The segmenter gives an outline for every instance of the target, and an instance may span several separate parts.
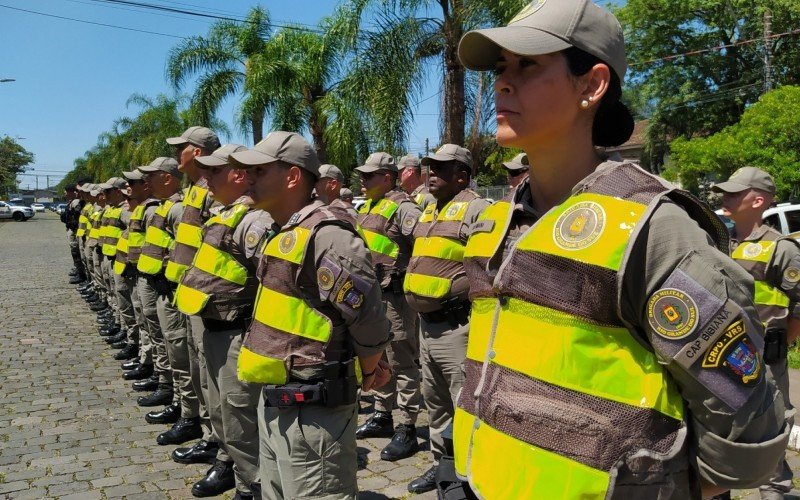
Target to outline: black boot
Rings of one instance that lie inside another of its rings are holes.
[[[101,312],[106,310],[110,310],[107,303],[103,300],[101,300],[92,305],[90,305],[90,310],[97,312]]]
[[[69,284],[76,284],[81,283],[85,280],[83,278],[77,275],[69,278]]]
[[[171,384],[159,384],[158,390],[148,395],[137,397],[137,405],[144,407],[149,407],[167,405],[171,403],[173,399],[173,392]]]
[[[192,440],[202,438],[203,431],[200,425],[200,417],[192,418],[181,418],[177,420],[169,430],[157,436],[156,442],[160,445],[180,444]]]
[[[205,477],[193,485],[191,491],[193,496],[198,497],[207,497],[219,495],[226,491],[233,489],[235,486],[235,479],[233,469],[233,462],[224,462],[217,460],[214,464],[207,472]]]
[[[126,344],[118,353],[114,355],[114,360],[125,360],[137,358],[139,349],[137,344],[130,343],[132,344]]]
[[[382,460],[389,461],[395,461],[409,457],[418,451],[418,445],[417,441],[416,430],[413,425],[400,424],[396,426],[394,436],[388,445],[382,450],[380,455]]]
[[[434,465],[420,477],[410,482],[407,488],[410,493],[419,494],[435,490],[437,486],[436,480],[437,466]]]
[[[159,381],[158,375],[154,375],[146,379],[135,382],[132,385],[133,390],[138,392],[155,391],[158,387],[159,384],[158,379]]]
[[[109,345],[113,349],[118,349],[120,350],[126,348],[128,344],[126,340],[122,340]]]
[[[376,411],[369,419],[356,430],[356,436],[358,439],[362,439],[378,437],[390,437],[394,435],[393,426],[392,414],[387,412]]]
[[[140,363],[139,359],[133,359],[131,360],[121,364],[121,368],[126,371],[135,369],[136,368],[140,365]]]
[[[104,339],[107,344],[113,344],[127,340],[127,332],[122,330],[121,330],[115,334]]]
[[[99,333],[101,337],[109,338],[117,335],[120,333],[121,329],[119,326],[113,325],[112,326],[104,327],[100,329]]]
[[[172,403],[161,410],[148,412],[145,416],[146,422],[152,424],[171,424],[177,422],[180,417],[181,412],[179,403]]]
[[[140,380],[148,378],[154,373],[154,368],[152,364],[141,364],[139,367],[127,372],[123,373],[123,380]]]
[[[214,464],[219,447],[218,443],[214,442],[208,442],[202,439],[190,447],[185,447],[177,448],[171,453],[172,458],[175,462],[184,464],[203,463]]]

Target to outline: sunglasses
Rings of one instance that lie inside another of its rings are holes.
[[[384,175],[385,172],[380,171],[376,171],[374,172],[359,172],[359,176],[364,179],[367,180],[379,175]]]
[[[510,177],[517,177],[527,172],[527,170],[507,170],[507,175]]]

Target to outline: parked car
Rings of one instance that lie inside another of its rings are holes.
[[[784,235],[790,236],[800,241],[800,204],[794,204],[788,203],[780,203],[766,210],[763,216],[763,222]],[[720,217],[729,229],[733,230],[733,222],[722,214],[722,210],[720,209],[715,211]]]
[[[35,211],[31,208],[23,205],[18,205],[11,202],[6,202],[0,201],[0,219],[12,219],[16,221],[24,221],[29,219],[34,216]]]
[[[35,212],[44,212],[46,208],[43,203],[33,203],[32,202],[31,207]]]
[[[58,215],[62,215],[65,211],[67,207],[67,204],[63,203],[54,206],[54,210]]]
[[[355,210],[358,211],[366,202],[367,201],[365,197],[359,196],[354,198],[352,203]]]

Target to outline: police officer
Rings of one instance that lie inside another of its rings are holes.
[[[64,190],[67,206],[61,216],[62,222],[65,223],[74,268],[70,273],[69,284],[77,284],[83,283],[86,279],[86,275],[80,253],[80,249],[76,233],[78,229],[80,214],[85,202],[79,198],[76,184],[68,184]]]
[[[322,202],[334,207],[340,208],[346,211],[352,218],[350,222],[354,225],[358,214],[351,204],[341,200],[341,192],[344,181],[344,176],[340,169],[334,165],[330,164],[322,164],[319,169],[320,176],[315,186],[315,191]]]
[[[452,422],[457,395],[463,385],[462,366],[465,360],[470,306],[468,299],[469,284],[462,264],[465,245],[470,233],[470,227],[489,203],[468,188],[472,170],[472,157],[469,150],[453,144],[445,144],[434,153],[422,158],[422,164],[430,171],[429,184],[431,194],[437,202],[427,206],[416,225],[414,250],[406,272],[404,287],[409,305],[420,314],[420,360],[422,367],[422,392],[428,412],[431,448],[435,464],[427,472],[407,485],[409,491],[416,494],[436,489],[436,473],[439,461],[443,454],[452,455],[452,450],[446,450],[442,434]]]
[[[118,241],[125,227],[121,217],[125,202],[125,196],[121,190],[128,184],[125,178],[113,177],[102,185],[107,205],[102,217],[99,241],[101,258],[101,269],[104,285],[108,293],[110,306],[113,311],[113,319],[116,325],[120,325],[120,331],[116,334],[107,338],[106,342],[117,348],[123,348],[126,344],[127,332],[123,327],[123,321],[121,317],[120,305],[115,286],[113,266]]]
[[[83,267],[87,280],[76,288],[84,299],[88,302],[92,301],[97,295],[94,290],[92,278],[90,260],[87,258],[88,254],[86,244],[90,227],[89,215],[94,211],[93,202],[93,198],[90,193],[91,182],[76,187],[80,197],[85,203],[80,213],[78,221],[78,228],[76,232]]]
[[[253,200],[243,195],[249,190],[248,171],[232,168],[228,162],[229,154],[246,150],[244,146],[229,143],[209,155],[195,158],[196,166],[204,170],[211,196],[225,207],[205,223],[202,243],[176,291],[176,306],[184,313],[201,319],[203,325],[206,378],[208,382],[208,408],[212,426],[222,452],[219,457],[209,452],[218,444],[202,446],[203,457],[215,462],[204,478],[193,485],[192,492],[196,497],[217,495],[235,486],[237,498],[252,498],[254,494],[251,484],[258,483],[258,428],[256,411],[260,394],[260,386],[239,381],[237,374],[237,362],[245,329],[251,318],[258,285],[255,275],[260,253],[259,248],[262,238],[274,222],[265,211],[250,208]],[[175,451],[172,457],[182,461],[189,452],[197,456],[201,450]]]
[[[356,167],[367,202],[359,209],[358,230],[369,247],[383,293],[383,299],[392,328],[393,338],[385,353],[394,373],[394,378],[386,385],[375,391],[375,413],[356,431],[359,438],[392,436],[393,419],[391,413],[396,401],[400,411],[400,421],[396,427],[391,441],[381,452],[382,460],[393,461],[410,456],[418,450],[415,424],[420,408],[420,391],[419,349],[416,312],[409,307],[403,292],[403,282],[414,241],[413,232],[422,210],[405,192],[396,188],[398,169],[393,157],[382,151],[370,155],[363,166]]]
[[[502,164],[507,175],[508,185],[513,189],[521,183],[527,176],[529,167],[527,163],[527,156],[523,152],[514,157],[511,161],[505,162]]]
[[[747,290],[753,278],[709,242],[727,250],[727,235],[718,218],[685,192],[631,164],[602,160],[593,146],[616,146],[630,138],[633,116],[619,100],[626,67],[622,29],[612,13],[586,0],[529,3],[506,27],[468,32],[459,45],[459,56],[467,69],[494,70],[498,144],[524,150],[532,167],[528,178],[507,198],[487,208],[474,225],[464,253],[472,306],[464,383],[454,421],[455,469],[482,498],[697,498],[764,483],[773,474],[788,439],[789,427],[783,402],[763,373],[763,329]]]
[[[389,379],[388,365],[378,364],[389,337],[389,325],[367,248],[342,211],[310,197],[318,176],[319,162],[312,146],[297,133],[273,132],[251,150],[230,154],[231,164],[251,170],[251,191],[256,207],[268,211],[276,223],[264,246],[257,276],[260,282],[253,320],[247,332],[239,355],[238,372],[241,380],[265,384],[259,409],[260,472],[263,498],[356,498],[357,459],[355,433],[357,418],[357,387],[367,390]]]
[[[430,192],[423,179],[420,161],[417,155],[409,153],[398,160],[399,178],[399,184],[402,190],[406,192],[423,210],[437,201]]]
[[[183,274],[189,267],[201,242],[202,225],[210,218],[210,209],[214,201],[208,193],[207,184],[201,169],[197,168],[194,159],[202,155],[208,156],[220,146],[219,138],[210,128],[194,126],[189,128],[179,137],[168,138],[166,142],[174,147],[179,170],[187,176],[191,184],[182,202],[183,211],[175,236],[175,246],[165,269],[166,278],[177,285]],[[206,403],[208,392],[208,382],[206,378],[205,358],[203,351],[204,326],[200,317],[188,316],[186,322],[187,331],[186,336],[189,366],[191,398],[196,399],[203,435],[197,444],[201,449],[197,450],[199,459],[204,462],[207,453],[216,446],[217,439],[213,436]],[[184,450],[181,463],[192,463],[196,455],[189,450]]]
[[[347,204],[351,206],[352,208],[353,204],[353,200],[354,196],[352,191],[348,188],[341,188],[340,193],[340,198],[342,202]]]
[[[797,242],[763,223],[763,214],[773,201],[776,189],[773,178],[766,172],[755,167],[744,167],[737,170],[728,181],[713,186],[712,190],[723,193],[722,206],[723,215],[730,217],[735,222],[735,233],[731,247],[733,259],[752,275],[755,288],[755,304],[761,321],[765,327],[765,344],[763,358],[769,374],[781,392],[785,408],[792,408],[789,396],[789,384],[787,354],[788,348],[800,335],[800,249]],[[763,499],[780,499],[792,489],[792,472],[784,458],[770,484],[761,487],[760,492]]]

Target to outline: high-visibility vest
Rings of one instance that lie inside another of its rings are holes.
[[[125,226],[121,220],[122,211],[122,207],[110,207],[105,210],[101,224],[100,236],[99,241],[102,246],[101,250],[103,254],[110,257],[116,255],[116,247],[119,239]]]
[[[101,208],[95,207],[95,208],[89,217],[90,226],[89,224],[87,243],[88,246],[97,246],[100,236],[101,222],[102,217],[105,207]]]
[[[170,259],[165,270],[165,277],[171,281],[179,283],[182,276],[191,264],[195,254],[202,243],[202,228],[204,221],[203,209],[209,192],[203,187],[194,184],[189,189],[182,202],[184,206],[183,214],[177,228],[175,236],[175,245],[170,255]]]
[[[256,289],[254,285],[255,277],[249,277],[247,268],[229,253],[230,236],[250,209],[247,205],[237,204],[208,220],[204,226],[202,242],[194,257],[192,264],[184,274],[175,294],[175,305],[183,313],[189,315],[198,315],[229,321],[236,320],[236,316],[230,317],[231,313],[236,313],[252,307]],[[213,309],[213,315],[202,314],[210,305]],[[247,290],[252,290],[252,294],[248,294]],[[208,303],[213,295],[213,302]]]
[[[318,298],[317,283],[298,283],[309,246],[318,227],[325,224],[337,224],[355,233],[354,228],[344,220],[340,211],[330,207],[320,207],[306,214],[305,218],[285,227],[264,245],[262,261],[259,270],[260,283],[256,297],[253,321],[245,336],[238,360],[238,375],[241,381],[269,384],[285,384],[289,378],[289,366],[302,367],[322,365],[327,361],[343,361],[334,354],[345,354],[348,350],[342,330],[337,330],[333,325],[344,325],[343,319],[336,309],[319,301],[311,304],[309,297],[314,293]]]
[[[93,205],[87,202],[81,211],[79,217],[79,224],[78,229],[76,232],[76,237],[83,237],[87,233],[90,221],[89,219],[89,215],[93,209]]]
[[[408,195],[399,191],[390,191],[385,197],[378,201],[368,200],[359,210],[357,231],[365,241],[371,253],[373,263],[382,265],[387,268],[394,268],[401,247],[387,235],[389,225],[400,204],[404,201],[410,201]]]
[[[657,460],[675,459],[689,467],[685,440],[684,406],[678,387],[652,350],[645,348],[627,328],[617,312],[625,265],[636,238],[663,196],[674,192],[633,164],[620,164],[599,175],[579,192],[545,214],[508,251],[496,274],[486,268],[491,258],[502,252],[514,206],[505,200],[486,208],[478,220],[484,232],[473,232],[465,251],[465,268],[470,279],[472,306],[464,383],[454,418],[455,467],[482,499],[607,498],[621,462],[630,467],[632,454]],[[642,473],[658,474],[658,466],[645,459]],[[648,485],[659,481],[648,476]]]
[[[124,257],[118,252],[118,256],[115,263],[115,272],[121,275],[124,271],[126,266],[129,264],[135,269],[137,267],[140,254],[145,241],[145,233],[146,231],[144,219],[146,209],[160,204],[159,200],[154,198],[150,198],[139,205],[132,211],[129,223],[127,228],[123,234],[126,240],[126,251]]]
[[[407,268],[404,284],[404,291],[424,298],[443,299],[449,298],[452,282],[459,274],[464,275],[463,261],[465,245],[461,242],[459,231],[471,201],[480,197],[471,190],[463,190],[444,206],[434,219],[436,204],[432,203],[425,208],[414,230],[415,241],[412,256]]]
[[[767,231],[759,241],[744,241],[733,251],[731,257],[749,273],[754,277],[754,301],[760,319],[765,326],[769,325],[772,320],[787,318],[790,299],[781,289],[773,286],[766,279],[769,266],[772,261],[777,243],[783,236],[774,231]]]
[[[170,198],[162,201],[154,213],[152,219],[145,232],[145,242],[142,248],[137,265],[137,269],[139,272],[151,275],[157,275],[162,272],[165,266],[164,261],[167,257],[170,249],[174,247],[174,237],[167,231],[166,224],[166,218],[170,210],[179,200],[180,192]]]

